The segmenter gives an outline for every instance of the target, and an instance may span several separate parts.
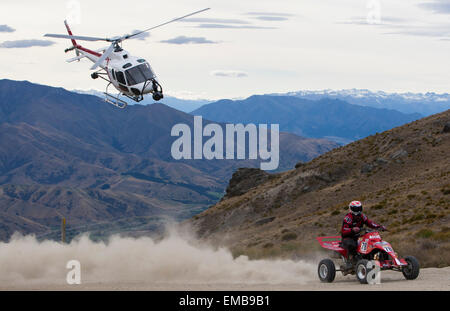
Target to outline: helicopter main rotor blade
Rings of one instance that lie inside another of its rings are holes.
[[[194,12],[184,16],[173,19],[169,21],[150,28],[136,33],[130,35],[126,35],[121,38],[121,40],[124,40],[132,38],[138,35],[151,30],[155,29],[173,22],[178,21],[185,18],[189,17],[193,15],[201,13],[205,11],[210,10],[210,8],[205,8],[205,9]]]
[[[70,39],[86,41],[106,41],[110,42],[112,40],[105,38],[92,37],[84,36],[78,36],[59,34],[45,34],[44,37],[61,38],[66,39]]]
[[[91,68],[91,70],[93,70],[97,68],[103,61],[111,55],[114,49],[115,45],[115,43],[112,43],[110,46],[103,54],[99,59]]]

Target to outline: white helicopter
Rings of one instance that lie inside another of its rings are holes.
[[[105,38],[81,36],[74,36],[67,22],[64,22],[67,29],[68,35],[54,34],[45,34],[46,37],[70,39],[73,46],[65,50],[66,53],[75,50],[77,56],[66,61],[69,62],[78,61],[85,57],[95,63],[90,70],[100,67],[101,69],[91,74],[92,79],[102,78],[108,82],[105,93],[105,101],[119,108],[126,108],[127,102],[119,98],[121,94],[137,102],[143,101],[145,94],[151,93],[154,100],[158,101],[163,98],[163,93],[162,88],[157,80],[156,76],[149,63],[143,58],[132,56],[126,51],[122,49],[121,44],[124,40],[135,38],[144,33],[154,29],[208,10],[211,8],[207,8],[169,21],[139,32],[111,38]],[[76,40],[87,41],[104,41],[111,42],[111,46],[94,51],[86,48],[78,44]],[[108,93],[108,89],[111,84],[119,91],[119,95],[115,96]]]

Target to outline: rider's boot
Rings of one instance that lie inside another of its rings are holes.
[[[345,260],[345,264],[343,268],[347,271],[352,269],[353,265],[352,255],[349,255],[347,259]]]
[[[354,266],[355,267],[357,262],[359,259],[359,258],[358,254],[349,254],[347,259],[345,263],[344,269],[347,270],[352,270]]]

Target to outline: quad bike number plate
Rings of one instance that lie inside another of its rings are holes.
[[[361,247],[360,248],[361,252],[366,252],[368,243],[369,242],[365,241],[361,243]]]

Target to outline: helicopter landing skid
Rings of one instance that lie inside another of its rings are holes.
[[[106,102],[115,106],[121,109],[122,109],[126,108],[128,104],[124,101],[119,98],[119,96],[115,96],[104,92],[105,96],[105,102]]]
[[[109,87],[112,83],[110,82],[107,87],[106,90],[106,92],[104,92],[105,96],[105,102],[106,102],[115,106],[121,109],[123,109],[127,107],[128,103],[125,101],[119,98],[120,94],[120,93],[116,96],[112,95],[108,93],[108,89]]]
[[[144,99],[143,95],[135,96],[133,97],[126,94],[121,94],[123,95],[134,101],[138,103],[142,101],[143,99],[144,101]]]

